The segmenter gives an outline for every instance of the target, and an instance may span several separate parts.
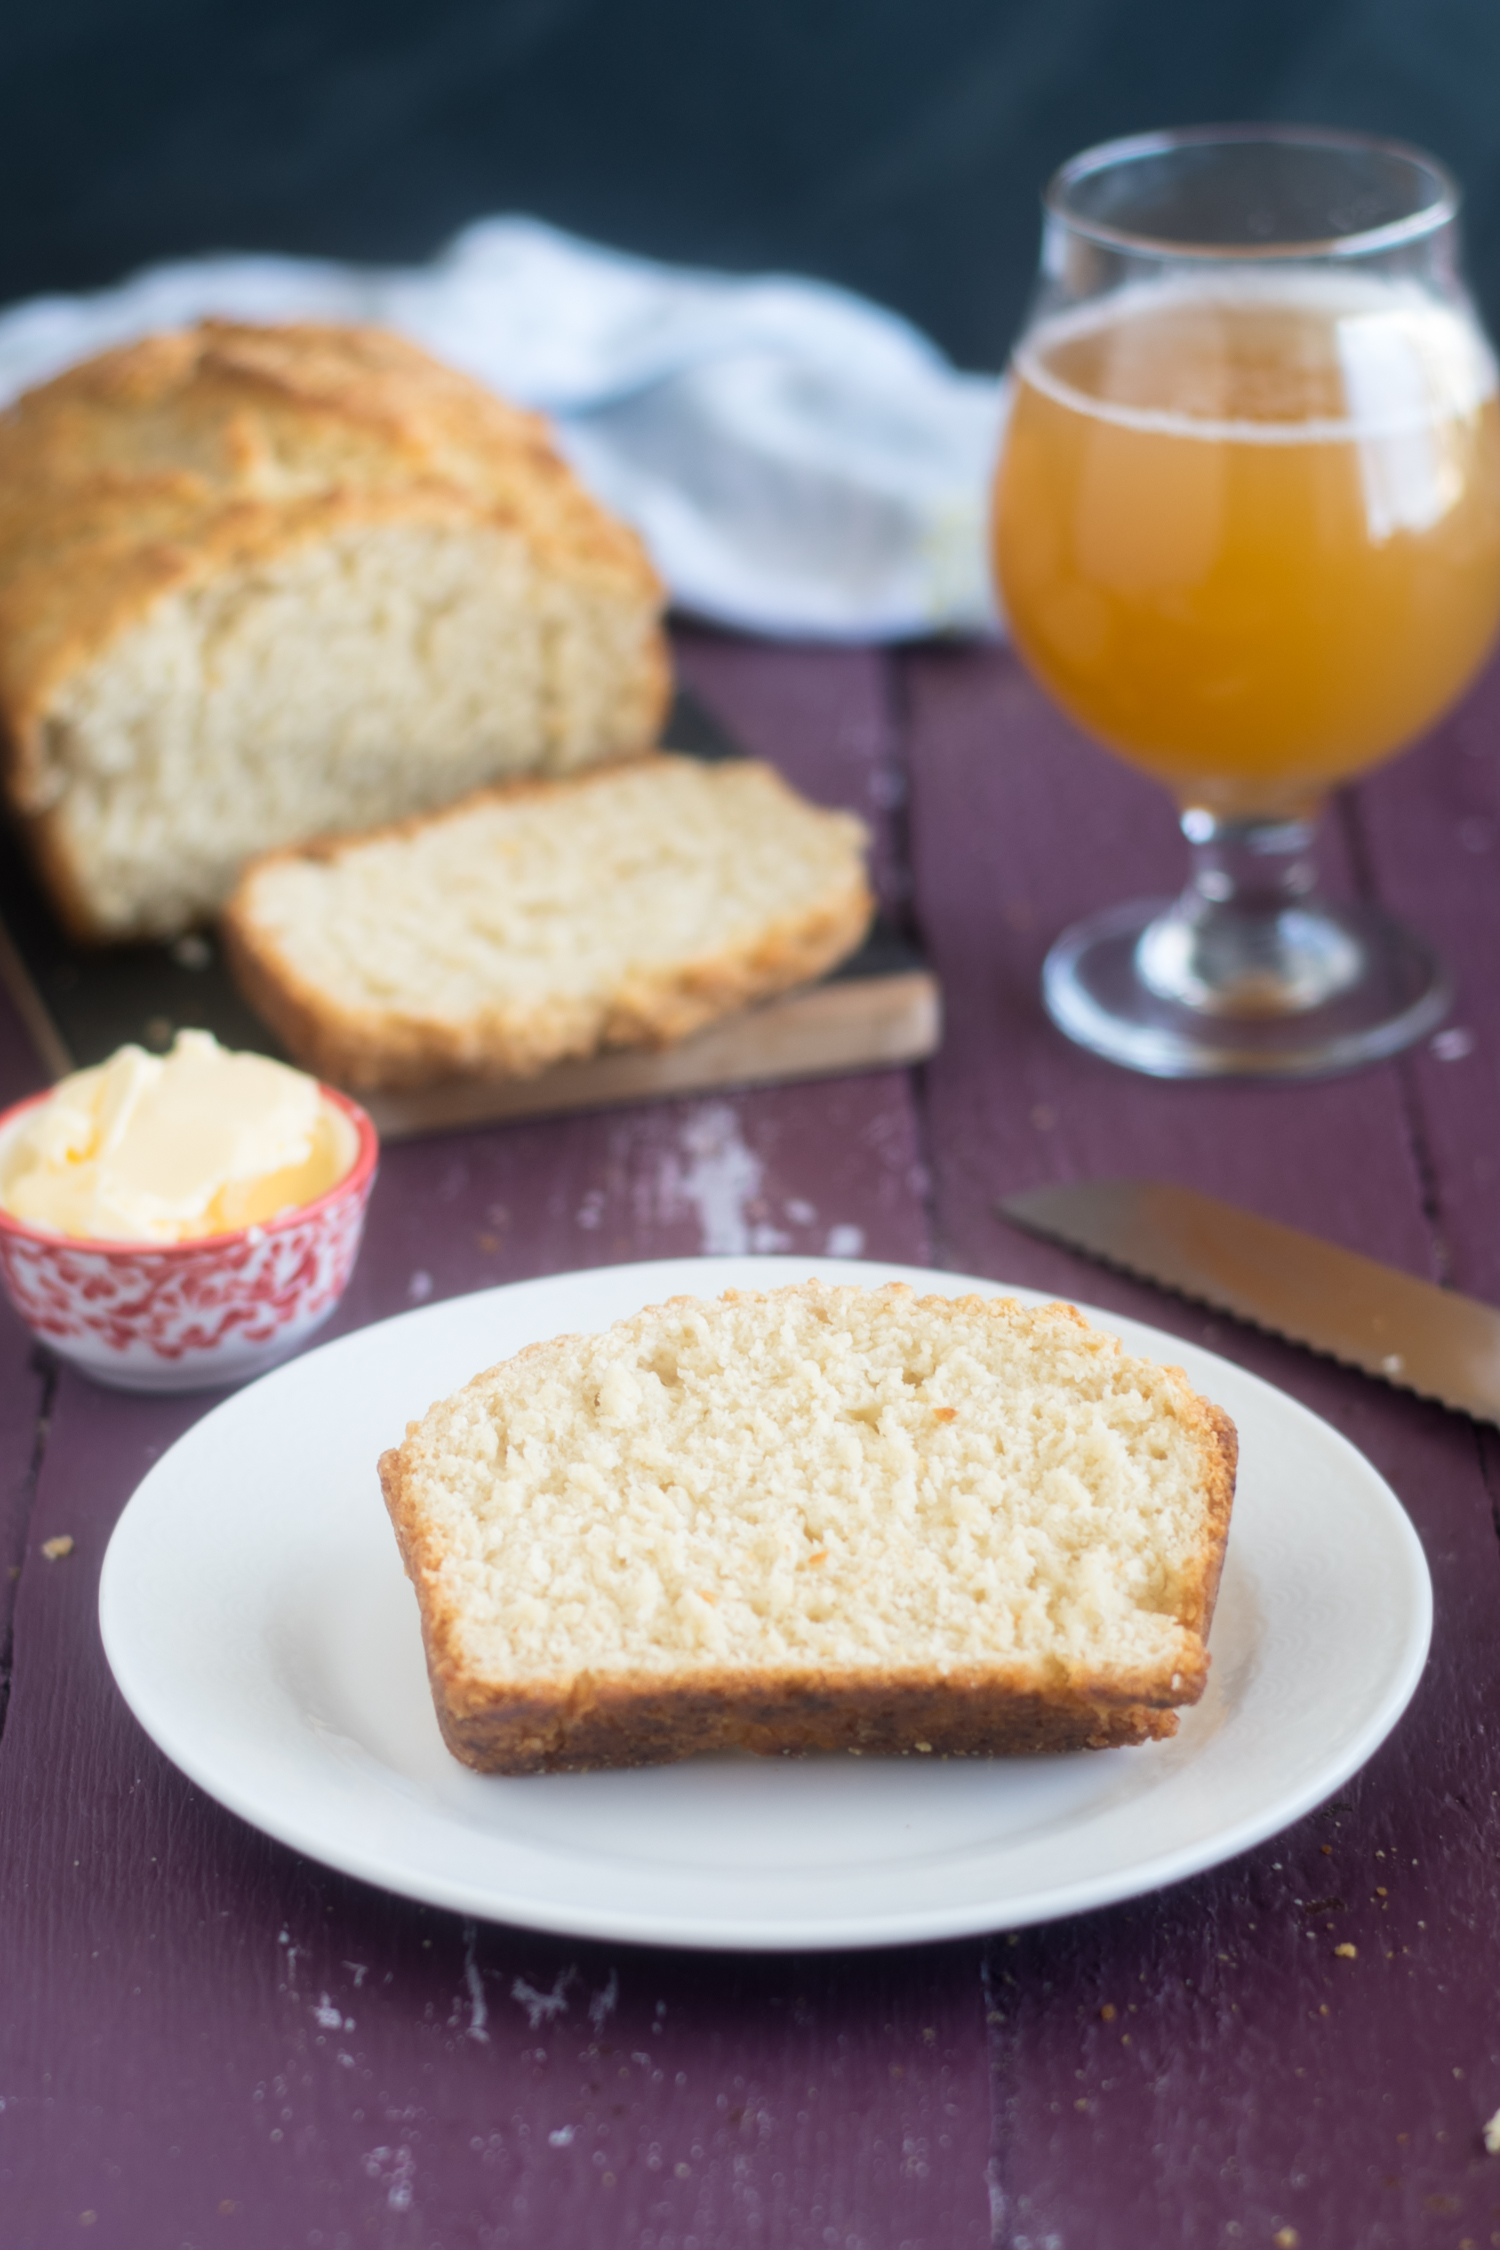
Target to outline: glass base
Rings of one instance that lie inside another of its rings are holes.
[[[1116,907],[1069,928],[1050,950],[1043,969],[1043,997],[1050,1017],[1071,1040],[1117,1064],[1160,1078],[1312,1077],[1336,1074],[1390,1056],[1436,1028],[1452,1004],[1452,985],[1440,960],[1425,943],[1377,907],[1317,905],[1305,918],[1319,926],[1328,973],[1321,997],[1271,1013],[1250,1004],[1242,1014],[1224,1006],[1195,1006],[1163,994],[1160,955],[1174,953],[1179,902],[1150,899]]]

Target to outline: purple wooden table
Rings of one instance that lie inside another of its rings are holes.
[[[1348,798],[1328,845],[1334,880],[1385,898],[1444,945],[1461,979],[1452,1025],[1409,1060],[1323,1087],[1186,1089],[1133,1080],[1068,1048],[1039,1015],[1036,975],[1047,939],[1080,910],[1173,881],[1180,862],[1166,801],[1077,741],[1001,652],[795,653],[693,635],[680,648],[685,675],[741,736],[825,800],[859,807],[878,824],[883,889],[918,921],[947,986],[948,1044],[928,1069],[456,1136],[388,1152],[342,1328],[502,1279],[665,1253],[790,1248],[936,1263],[1085,1297],[1212,1344],[1325,1414],[1393,1481],[1423,1536],[1437,1589],[1436,1644],[1423,1688],[1395,1737],[1337,1801],[1227,1868],[1129,1906],[994,1940],[844,1957],[713,1957],[569,1943],[413,1906],[304,1861],[225,1814],[168,1766],[127,1716],[103,1664],[94,1615],[108,1531],[141,1474],[202,1408],[112,1396],[56,1370],[0,1314],[0,2244],[271,2250],[971,2250],[1198,2250],[1500,2245],[1500,2168],[1480,2132],[1500,2103],[1500,1438],[1032,1242],[993,1215],[1000,1190],[1131,1169],[1178,1178],[1500,1302],[1500,674],[1428,745]],[[0,1018],[0,1096],[9,1101],[39,1078],[18,1024]]]

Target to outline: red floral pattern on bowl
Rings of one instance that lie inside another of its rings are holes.
[[[343,1293],[355,1263],[378,1160],[378,1138],[367,1114],[345,1096],[325,1086],[323,1097],[343,1114],[355,1134],[356,1153],[352,1168],[320,1198],[261,1225],[175,1244],[110,1243],[62,1237],[31,1227],[0,1209],[0,1278],[19,1314],[37,1337],[103,1383],[133,1390],[182,1391],[242,1382],[291,1354],[329,1317]],[[48,1097],[44,1092],[0,1114],[0,1145]]]

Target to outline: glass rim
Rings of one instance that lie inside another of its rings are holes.
[[[1457,217],[1462,198],[1458,182],[1445,164],[1420,147],[1398,139],[1331,128],[1275,124],[1245,123],[1156,130],[1117,138],[1081,151],[1053,172],[1041,195],[1046,218],[1101,246],[1138,254],[1218,262],[1267,261],[1370,254],[1423,240]],[[1431,177],[1435,193],[1426,206],[1404,218],[1354,233],[1267,243],[1213,244],[1140,233],[1083,215],[1067,207],[1068,192],[1078,183],[1109,167],[1182,148],[1274,142],[1310,148],[1371,152],[1403,159]]]

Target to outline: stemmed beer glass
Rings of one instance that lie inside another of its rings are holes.
[[[1425,944],[1374,906],[1333,904],[1317,896],[1310,849],[1321,797],[1422,733],[1475,674],[1500,622],[1500,423],[1494,362],[1457,271],[1455,184],[1433,159],[1396,144],[1301,128],[1227,127],[1136,137],[1084,153],[1047,187],[1040,293],[1014,358],[1015,400],[995,486],[998,582],[1017,649],[1061,706],[1112,751],[1170,788],[1191,850],[1191,880],[1179,899],[1116,906],[1067,931],[1047,956],[1043,997],[1064,1032],[1115,1061],[1163,1077],[1323,1074],[1394,1052],[1439,1022],[1451,999],[1445,970]]]

